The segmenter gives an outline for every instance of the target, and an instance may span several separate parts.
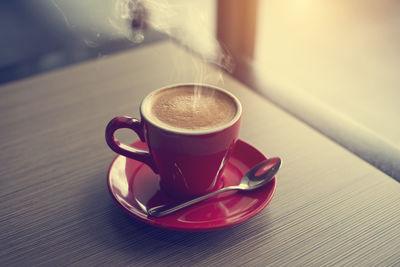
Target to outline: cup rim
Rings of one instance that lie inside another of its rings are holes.
[[[219,132],[228,128],[235,124],[241,117],[242,113],[242,106],[238,98],[230,92],[222,88],[213,85],[201,83],[178,83],[159,88],[153,91],[146,96],[142,101],[140,107],[140,111],[143,121],[143,118],[149,123],[155,127],[163,130],[167,132],[178,134],[193,135],[199,135],[210,134],[214,133]],[[235,115],[232,120],[225,124],[211,129],[202,130],[198,130],[182,129],[173,127],[169,128],[161,124],[156,123],[147,117],[144,111],[145,102],[155,94],[163,90],[166,90],[171,88],[182,87],[186,86],[198,86],[208,88],[222,92],[231,97],[234,101],[236,105],[237,111]]]

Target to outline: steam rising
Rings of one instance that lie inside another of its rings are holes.
[[[136,8],[143,6],[147,12],[144,24],[175,39],[183,45],[195,51],[201,57],[202,61],[193,60],[191,66],[186,67],[193,69],[195,74],[193,82],[198,83],[208,83],[220,85],[224,84],[222,72],[220,69],[209,71],[205,63],[212,63],[229,72],[232,72],[234,66],[231,55],[224,49],[220,45],[216,38],[216,26],[214,22],[216,19],[216,12],[204,12],[204,6],[208,3],[210,8],[216,10],[215,2],[202,0],[192,1],[189,2],[185,0],[181,1],[153,0],[142,1],[138,0],[118,0],[116,3],[117,11],[123,19],[135,19],[131,9],[136,4]],[[194,94],[193,111],[195,113],[201,103],[200,99],[202,95],[207,93],[200,87],[195,87]],[[178,55],[176,60],[178,65],[181,63]]]
[[[171,1],[163,0],[157,1],[151,0],[144,2],[151,14],[149,24],[153,28],[161,32],[163,32],[176,39],[184,45],[192,49],[201,55],[204,61],[214,63],[222,67],[228,71],[232,71],[233,63],[232,58],[228,52],[222,48],[216,38],[216,32],[215,25],[211,25],[217,14],[209,14],[204,12],[201,8],[207,2],[213,4],[215,1],[191,1],[189,5],[187,1],[176,4],[180,1]],[[195,2],[201,3],[196,7]]]
[[[218,70],[209,71],[205,63],[211,63],[217,65],[225,71],[232,72],[234,65],[231,56],[227,50],[222,47],[216,39],[216,8],[214,0],[195,0],[191,1],[183,0],[122,0],[108,1],[88,0],[84,1],[76,0],[65,1],[55,0],[50,0],[65,22],[68,28],[76,32],[81,30],[84,36],[82,42],[89,48],[97,47],[102,42],[123,37],[135,43],[140,43],[145,41],[147,29],[152,28],[169,36],[195,52],[202,58],[201,62],[197,60],[187,67],[193,70],[195,76],[192,82],[199,83],[208,83],[223,86],[222,71]],[[179,54],[177,56],[175,64],[180,64]],[[178,78],[176,82],[181,82]]]
[[[146,30],[148,21],[148,12],[144,4],[144,1],[134,0],[116,0],[114,7],[113,12],[108,19],[109,23],[119,32],[126,38],[130,40],[135,43],[141,43],[144,39],[144,31]]]
[[[202,57],[204,62],[215,64],[228,72],[232,72],[234,66],[232,58],[228,51],[221,46],[216,38],[216,29],[213,23],[216,17],[216,12],[205,12],[202,7],[209,5],[210,9],[214,8],[215,1],[207,1],[203,0],[191,1],[145,0],[116,0],[113,11],[108,20],[111,25],[126,38],[134,42],[141,42],[145,39],[144,32],[148,27],[150,27],[175,39],[185,46],[193,50]],[[222,72],[215,77],[207,77],[208,73],[205,73],[204,67],[194,63],[197,73],[202,74],[194,81],[200,83],[205,81],[218,82],[222,81]],[[132,21],[136,21],[136,25],[129,27]]]

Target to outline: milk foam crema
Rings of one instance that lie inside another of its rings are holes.
[[[212,88],[191,86],[181,86],[159,91],[152,95],[145,104],[146,116],[152,121],[163,126],[168,128],[190,130],[210,130],[224,125],[232,121],[237,113],[237,105],[234,99],[229,95],[221,91]]]

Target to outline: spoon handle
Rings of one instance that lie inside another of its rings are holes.
[[[177,204],[165,205],[157,206],[152,208],[147,211],[149,216],[156,217],[161,217],[169,214],[179,210],[197,203],[216,195],[226,191],[232,190],[236,190],[240,189],[240,186],[229,186],[213,192],[201,196],[180,204],[176,205]]]

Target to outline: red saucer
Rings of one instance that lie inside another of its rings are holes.
[[[145,210],[159,205],[176,202],[160,190],[158,175],[154,174],[148,166],[140,162],[119,155],[113,160],[108,173],[108,187],[113,198],[122,209],[135,218],[147,224],[171,230],[184,231],[206,231],[226,228],[243,222],[253,217],[266,207],[272,198],[276,187],[276,177],[266,186],[250,192],[244,192],[234,191],[221,194],[190,207],[181,210],[167,216],[158,218],[148,217]],[[238,184],[242,176],[252,167],[267,158],[260,152],[240,139],[236,145],[234,151],[223,172],[223,187]],[[131,145],[141,149],[147,149],[146,144],[139,141]]]

